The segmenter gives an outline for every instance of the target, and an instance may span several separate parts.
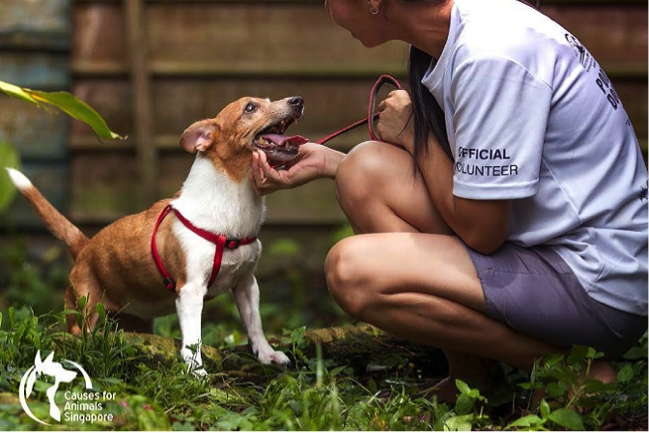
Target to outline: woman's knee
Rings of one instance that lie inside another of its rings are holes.
[[[369,198],[378,196],[381,178],[386,166],[385,156],[381,151],[381,144],[373,141],[369,141],[360,144],[355,147],[349,153],[340,164],[336,176],[336,192],[339,203],[346,211],[356,205],[365,201]]]
[[[372,293],[368,288],[372,285],[370,275],[363,264],[362,256],[364,247],[358,237],[351,237],[338,242],[329,252],[325,260],[325,272],[328,289],[335,302],[346,312],[350,315],[357,318],[362,317],[363,312],[372,301]]]

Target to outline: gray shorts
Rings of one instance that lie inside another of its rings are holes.
[[[486,302],[486,313],[488,317],[505,323],[517,331],[563,348],[570,348],[574,345],[588,346],[605,353],[607,359],[618,358],[637,343],[647,329],[647,317],[633,314],[613,308],[596,301],[589,296],[565,261],[550,247],[544,246],[525,248],[506,242],[495,254],[486,256],[467,248],[481,282]]]

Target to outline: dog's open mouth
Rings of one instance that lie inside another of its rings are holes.
[[[295,122],[293,118],[289,118],[281,121],[262,130],[255,138],[253,142],[255,147],[265,152],[271,165],[284,163],[293,159],[297,156],[299,150],[299,146],[310,141],[300,135],[290,136],[285,135],[286,129]]]

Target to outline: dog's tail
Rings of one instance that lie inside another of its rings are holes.
[[[10,168],[6,168],[12,182],[33,207],[44,222],[53,235],[67,244],[72,254],[75,259],[87,243],[89,239],[74,225],[51,205],[47,200],[23,173],[17,170]]]

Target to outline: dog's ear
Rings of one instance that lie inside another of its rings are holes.
[[[194,153],[197,151],[203,152],[209,148],[214,142],[219,130],[218,124],[213,119],[208,119],[196,122],[185,130],[180,139],[180,144],[187,152]]]

